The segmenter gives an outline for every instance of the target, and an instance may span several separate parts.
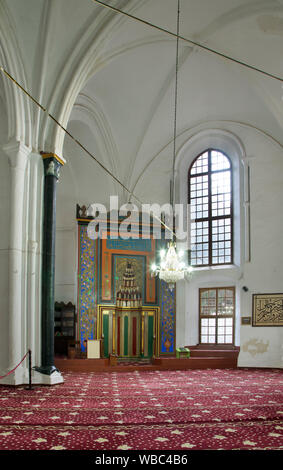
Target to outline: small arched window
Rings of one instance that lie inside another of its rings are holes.
[[[197,157],[193,162],[189,170],[188,179],[188,201],[190,205],[191,219],[191,262],[192,266],[209,266],[229,264],[233,263],[233,214],[232,185],[232,167],[230,159],[223,152],[213,149],[208,149]]]

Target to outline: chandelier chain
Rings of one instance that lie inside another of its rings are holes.
[[[176,54],[175,77],[175,85],[174,108],[174,121],[173,144],[173,155],[172,178],[172,200],[170,201],[173,208],[175,201],[175,171],[176,151],[176,147],[177,125],[177,115],[178,93],[178,77],[179,55],[179,44],[180,22],[180,0],[178,0],[177,15],[177,27],[176,50]]]

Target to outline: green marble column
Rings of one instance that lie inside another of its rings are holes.
[[[56,187],[59,177],[59,173],[61,166],[65,163],[61,159],[54,154],[46,153],[42,153],[44,165],[44,204],[43,225],[42,268],[42,310],[41,314],[42,328],[42,356],[41,367],[37,370],[44,374],[50,375],[57,370],[54,364],[54,291],[55,269],[55,244],[56,222]]]

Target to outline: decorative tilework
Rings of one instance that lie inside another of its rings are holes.
[[[78,284],[78,294],[79,316],[79,331],[82,351],[85,351],[84,340],[95,338],[96,312],[96,296],[95,287],[96,281],[95,277],[96,269],[96,240],[89,239],[87,232],[87,225],[79,225],[79,261]]]
[[[112,239],[108,238],[106,244],[108,250],[112,250],[129,251],[133,250],[134,251],[150,252],[152,249],[151,243],[151,239],[130,239],[126,240],[118,238],[116,239]]]
[[[170,290],[168,284],[161,280],[160,284],[161,286],[161,298],[160,321],[160,354],[166,354],[175,353],[175,325],[176,321],[175,314],[175,301],[176,293],[175,286],[173,290]]]

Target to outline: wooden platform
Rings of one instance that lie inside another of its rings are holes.
[[[173,370],[196,369],[214,369],[237,368],[237,361],[239,352],[239,348],[225,349],[207,348],[196,346],[187,346],[191,352],[191,357],[189,358],[163,357],[153,359],[152,362],[147,364],[143,362],[130,364],[119,364],[111,367],[109,359],[79,359],[55,358],[55,366],[62,372],[68,371],[81,372],[107,372],[145,370]]]

